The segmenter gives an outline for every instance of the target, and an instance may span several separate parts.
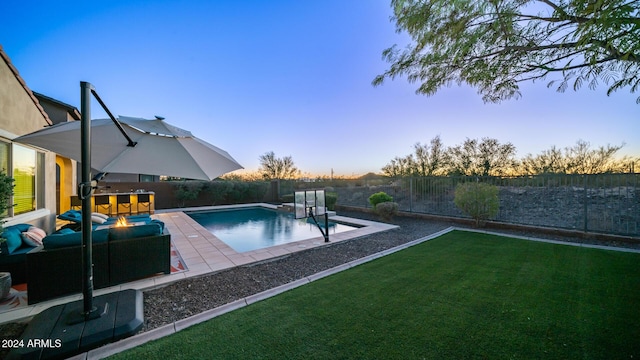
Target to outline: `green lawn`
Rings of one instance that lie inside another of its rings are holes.
[[[497,359],[621,359],[640,358],[640,254],[618,252],[549,244],[467,232],[455,231],[438,238],[232,312],[167,337],[119,354],[113,358],[134,359],[212,359],[443,359],[480,358]]]

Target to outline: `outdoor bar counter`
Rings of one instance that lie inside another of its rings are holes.
[[[155,193],[150,191],[135,191],[133,192],[95,192],[92,198],[91,204],[92,212],[99,212],[110,216],[136,214],[139,213],[145,213],[154,214]],[[71,203],[73,208],[80,206],[77,197],[72,197]]]

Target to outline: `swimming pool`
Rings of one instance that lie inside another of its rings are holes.
[[[215,210],[192,212],[185,213],[222,241],[238,252],[244,252],[317,237],[322,237],[322,233],[311,219],[294,219],[294,214],[258,207],[227,210]],[[357,227],[329,221],[329,235],[356,229]],[[324,226],[324,218],[319,222]]]

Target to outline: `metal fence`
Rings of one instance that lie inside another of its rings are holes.
[[[494,220],[509,223],[632,236],[640,236],[640,174],[600,174],[596,175],[545,175],[507,178],[489,177],[411,177],[391,179],[359,180],[340,180],[320,183],[286,182],[281,183],[280,195],[292,192],[296,189],[327,187],[338,195],[337,205],[371,208],[367,198],[374,193],[382,191],[392,196],[398,204],[401,211],[456,217],[468,217],[455,206],[453,201],[456,185],[462,182],[479,181],[497,186],[499,190],[500,208],[498,215]]]

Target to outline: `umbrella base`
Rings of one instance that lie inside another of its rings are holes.
[[[33,317],[20,339],[19,347],[14,349],[9,355],[9,359],[59,359],[69,357],[133,335],[142,329],[143,323],[143,309],[142,292],[134,290],[126,290],[96,297],[92,300],[99,309],[108,309],[92,319],[84,321],[68,321],[77,317],[83,310],[83,300],[50,308]]]

